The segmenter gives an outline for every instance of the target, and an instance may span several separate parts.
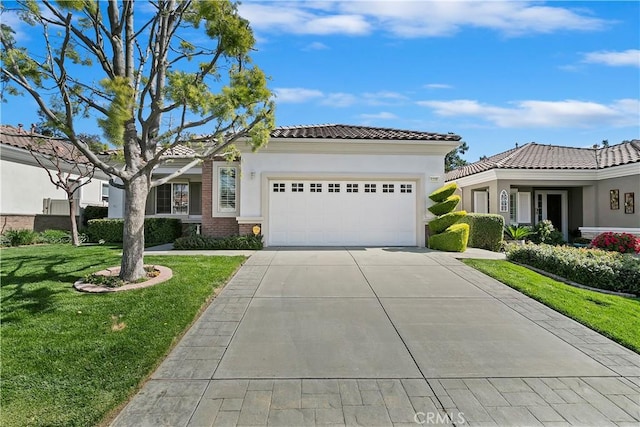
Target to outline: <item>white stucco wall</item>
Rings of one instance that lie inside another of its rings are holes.
[[[52,184],[46,172],[40,167],[1,159],[0,164],[0,211],[4,214],[43,214],[43,199],[47,198],[67,200],[66,193]],[[102,205],[101,194],[101,186],[103,181],[94,179],[88,184],[80,188],[80,206],[95,205]],[[78,178],[72,174],[71,178]]]
[[[441,155],[412,155],[348,154],[270,153],[260,152],[258,153],[243,153],[241,163],[241,171],[240,217],[261,217],[266,215],[262,200],[263,178],[269,175],[280,174],[284,178],[289,174],[293,178],[295,174],[308,174],[308,177],[340,176],[345,178],[372,177],[384,177],[391,178],[405,175],[420,176],[422,183],[423,193],[419,195],[419,203],[421,207],[420,218],[426,214],[426,196],[443,184],[444,163]],[[437,181],[431,182],[431,176],[437,177]]]

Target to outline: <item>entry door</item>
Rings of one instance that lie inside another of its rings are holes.
[[[543,220],[550,220],[554,226],[554,228],[562,232],[565,240],[568,240],[568,213],[567,209],[568,205],[567,200],[567,191],[553,190],[546,191],[535,191],[536,203],[536,224]]]

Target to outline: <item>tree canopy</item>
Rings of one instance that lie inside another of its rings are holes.
[[[125,224],[123,258],[121,276],[126,280],[135,280],[143,275],[142,258],[144,243],[142,228],[146,198],[151,188],[172,179],[200,161],[220,152],[234,153],[233,144],[241,138],[257,149],[264,145],[274,124],[272,96],[264,72],[252,62],[250,54],[256,42],[248,22],[239,15],[236,4],[227,0],[184,1],[174,0],[158,0],[149,2],[80,0],[50,1],[25,0],[3,5],[2,13],[16,13],[23,24],[32,26],[30,43],[15,39],[15,31],[4,23],[0,29],[2,94],[4,102],[8,97],[22,94],[34,98],[48,124],[62,133],[95,165],[113,178],[112,183],[125,190]],[[193,162],[159,181],[151,176],[153,169],[163,162],[163,154],[177,145],[187,145],[193,149]],[[119,151],[121,162],[116,162],[99,155],[81,134],[79,122],[92,119],[111,146]]]

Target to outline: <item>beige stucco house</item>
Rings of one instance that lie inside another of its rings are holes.
[[[603,231],[629,232],[640,236],[640,143],[639,139],[607,147],[593,148],[578,148],[530,143],[492,156],[449,172],[445,176],[445,181],[458,183],[462,198],[461,208],[471,212],[500,214],[505,217],[505,224],[526,224],[533,225],[547,218],[564,234],[565,241],[579,229],[584,237],[591,238]]]

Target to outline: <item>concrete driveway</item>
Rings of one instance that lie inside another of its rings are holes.
[[[451,255],[412,248],[287,249],[258,251],[251,257],[113,424],[117,426],[162,425],[417,425],[424,424],[467,425],[632,425],[640,422],[640,357],[615,343],[462,264]]]

